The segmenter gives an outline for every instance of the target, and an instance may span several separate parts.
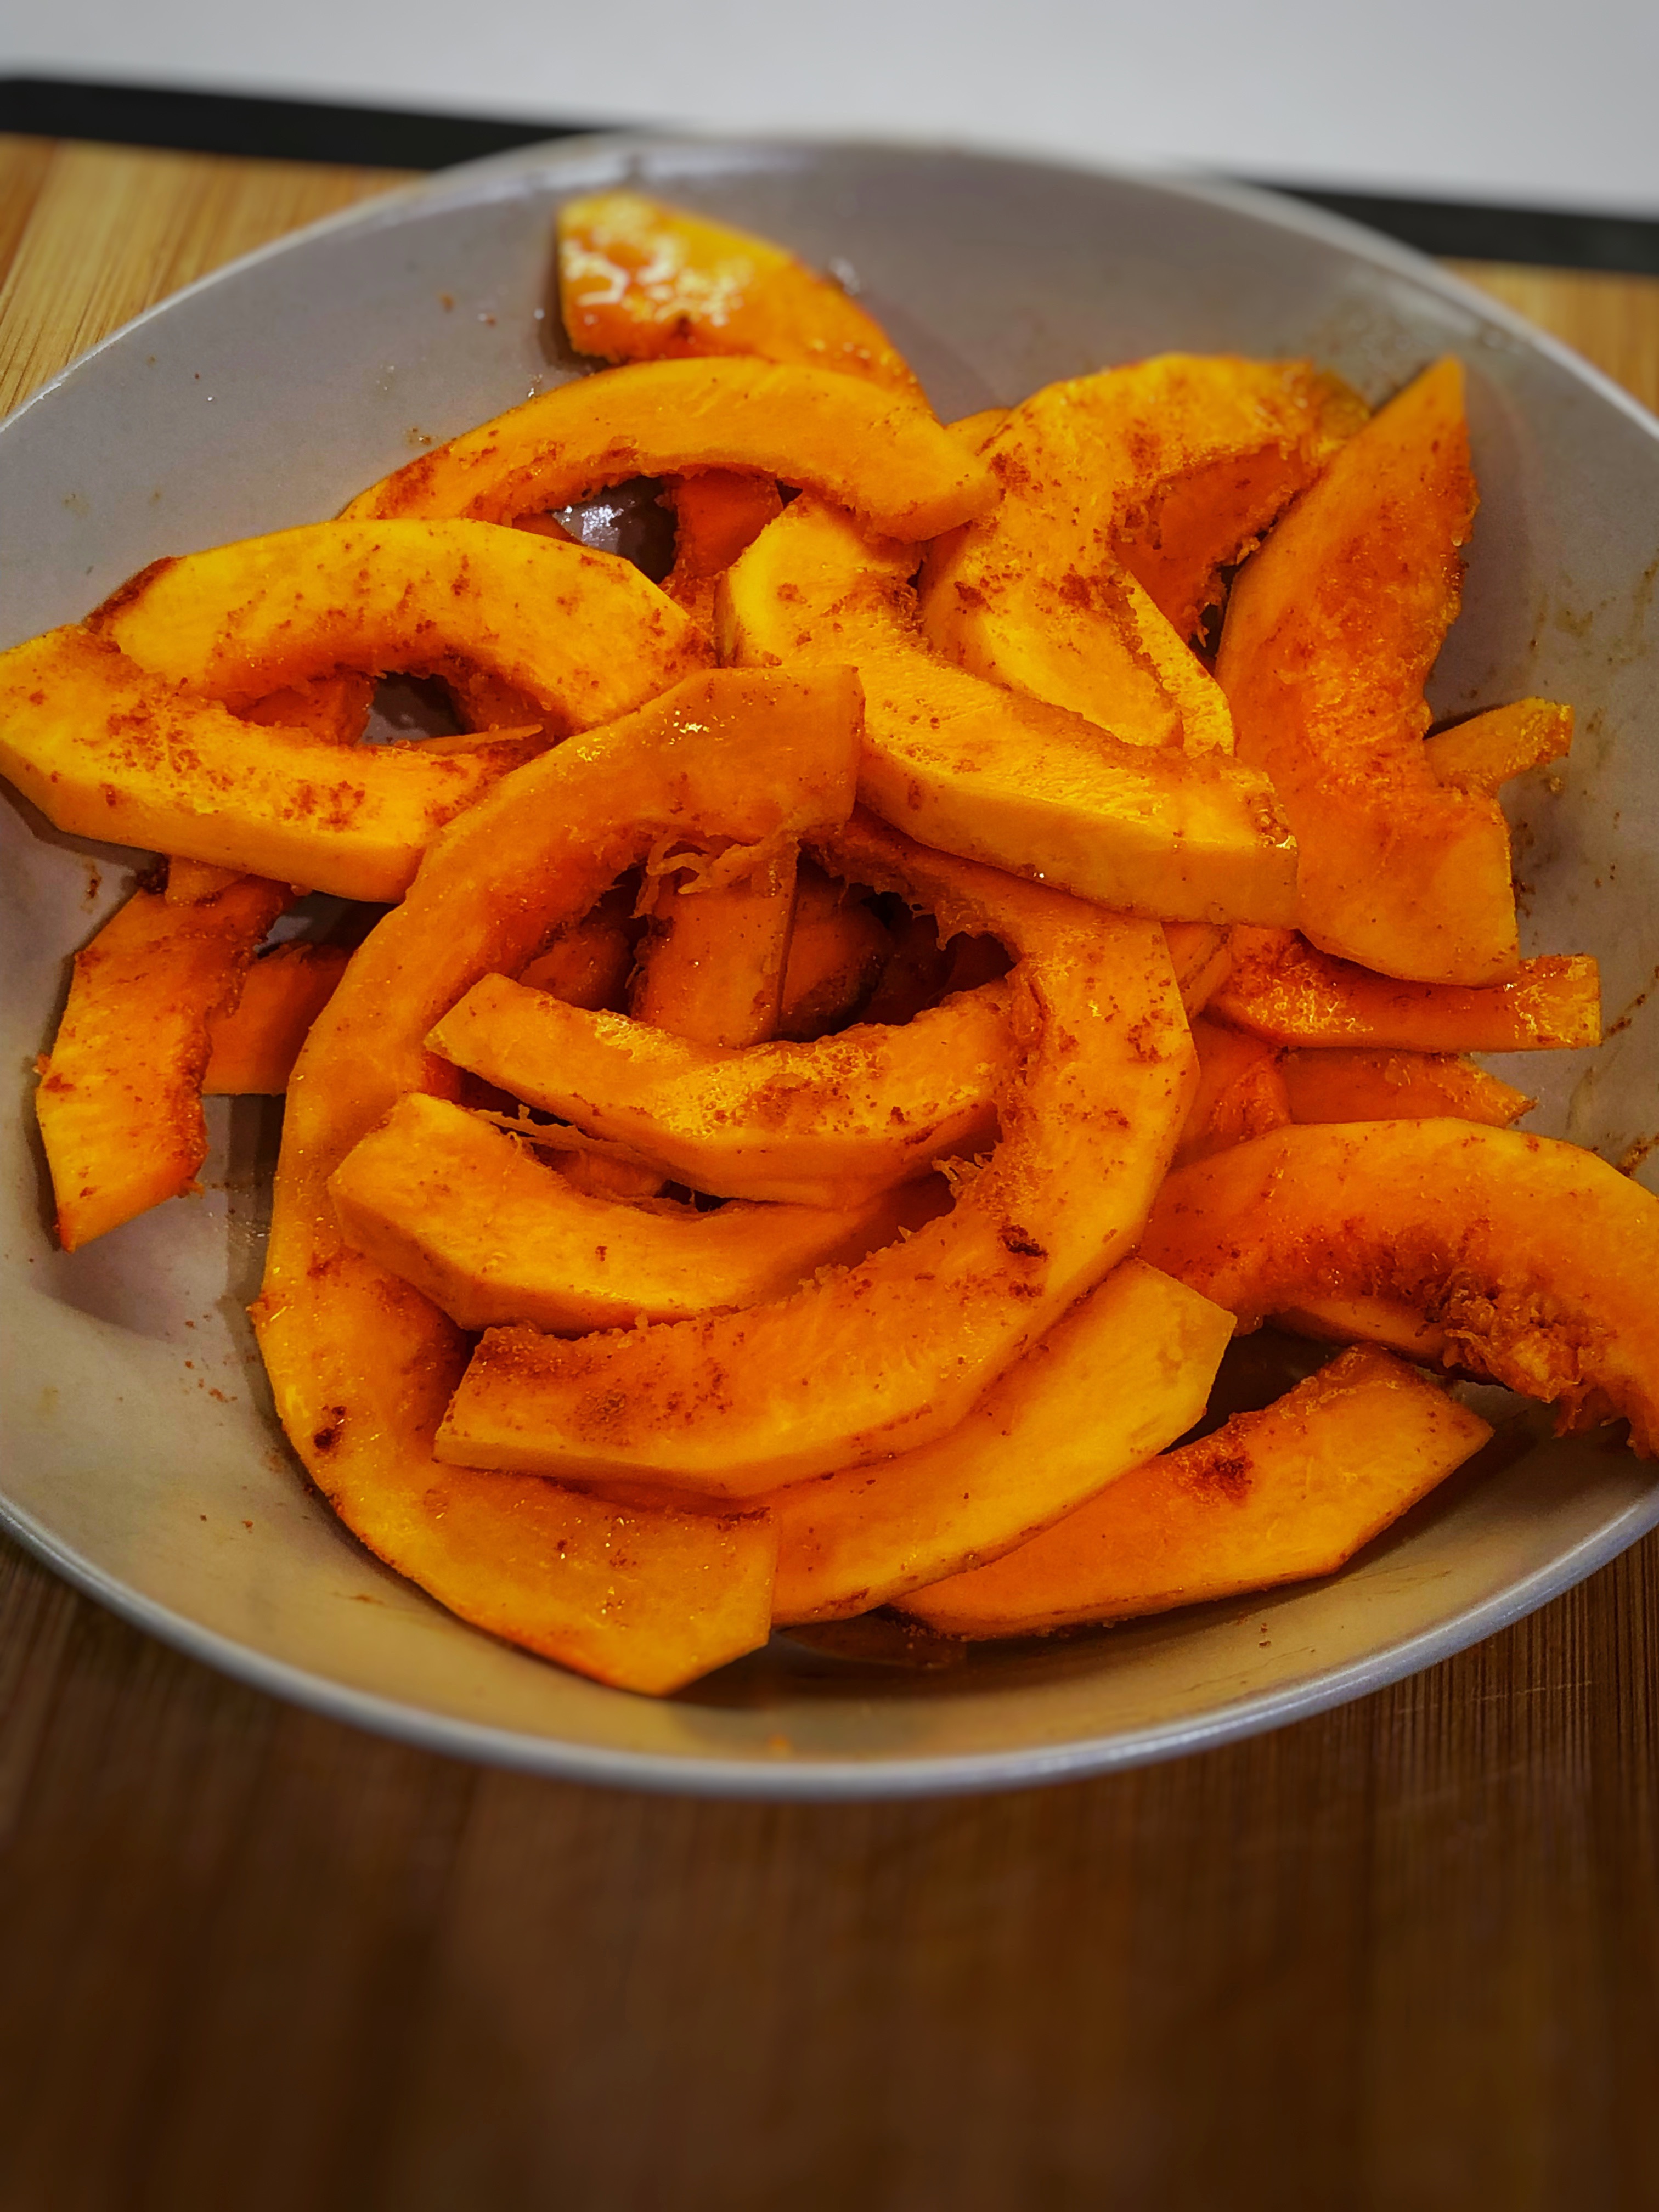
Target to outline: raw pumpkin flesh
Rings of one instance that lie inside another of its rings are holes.
[[[287,886],[243,877],[201,905],[171,905],[160,894],[137,890],[76,958],[70,995],[49,1054],[40,1064],[35,1109],[52,1182],[58,1242],[70,1252],[164,1200],[190,1191],[209,1147],[200,1099],[210,1055],[210,1023],[216,1012],[234,1002],[245,971],[271,923],[291,901]]]
[[[986,510],[1000,495],[994,477],[920,403],[828,370],[736,359],[687,359],[631,365],[562,386],[423,455],[360,495],[346,509],[347,517],[461,516],[496,523],[532,510],[559,510],[622,481],[720,467],[756,473],[817,492],[857,513],[874,532],[921,541]]]
[[[550,943],[520,969],[519,980],[527,988],[547,993],[572,1005],[592,1009],[620,1007],[634,961],[633,899],[626,886],[615,886],[587,914],[560,928]]]
[[[1659,1432],[1659,1200],[1591,1153],[1558,1140],[1450,1119],[1285,1127],[1176,1171],[1160,1191],[1141,1248],[1143,1256],[1232,1310],[1247,1330],[1270,1316],[1303,1317],[1462,1367],[1554,1407],[1563,1430],[1627,1417],[1635,1449],[1651,1456]]]
[[[1291,1119],[1300,1122],[1333,1122],[1402,1118],[1452,1117],[1506,1127],[1537,1103],[1466,1059],[1451,1054],[1337,1048],[1283,1051],[1278,1063]]]
[[[1599,973],[1595,960],[1583,956],[1547,956],[1522,962],[1514,980],[1483,988],[1399,981],[1322,953],[1293,932],[1237,929],[1231,936],[1231,970],[1209,1000],[1210,1011],[1224,1021],[1280,1043],[1306,1046],[1370,1046],[1429,1053],[1493,1052],[1585,1048],[1601,1042]]]
[[[674,562],[664,582],[665,591],[712,633],[719,577],[782,509],[783,502],[775,483],[770,478],[729,470],[708,470],[672,480],[661,494],[661,502],[673,512],[676,527]]]
[[[951,1213],[790,1299],[737,1314],[562,1341],[514,1328],[487,1333],[446,1418],[436,1449],[445,1460],[587,1480],[641,1480],[738,1498],[936,1439],[964,1417],[978,1395],[1133,1245],[1188,1106],[1194,1069],[1187,1024],[1161,930],[914,845],[878,823],[856,820],[846,832],[817,841],[832,870],[931,908],[948,930],[995,933],[1016,957],[1007,984],[1020,1059],[997,1095],[1000,1140],[979,1172],[963,1177]]]
[[[252,702],[242,710],[246,720],[265,726],[296,728],[320,739],[342,744],[356,744],[363,738],[374,696],[374,678],[357,671],[336,671],[283,686]]]
[[[1492,1432],[1486,1421],[1388,1352],[1354,1346],[1262,1411],[1238,1415],[1203,1439],[1152,1459],[996,1563],[941,1581],[902,1600],[902,1608],[941,1633],[975,1638],[1039,1634],[1072,1625],[1124,1620],[1333,1573],[1483,1445]]]
[[[327,944],[295,942],[276,946],[246,969],[235,1003],[216,1012],[209,1021],[209,1059],[201,1087],[203,1095],[280,1095],[284,1092],[295,1060],[312,1024],[337,988],[350,957],[343,947]]]
[[[866,903],[807,860],[800,867],[784,971],[777,1034],[786,1040],[805,1041],[842,1028],[859,1013],[879,977],[893,945],[889,931]]]
[[[1018,695],[952,665],[930,648],[915,627],[913,549],[864,538],[850,515],[803,496],[763,532],[722,580],[719,624],[723,657],[739,665],[856,665],[866,693],[866,732],[859,789],[862,804],[933,848],[1048,881],[1115,908],[1177,920],[1290,921],[1294,902],[1295,854],[1265,779],[1224,759],[1153,750],[1120,743],[1079,716]]]
[[[253,1316],[281,1419],[307,1469],[362,1540],[466,1620],[623,1687],[669,1689],[765,1640],[776,1540],[764,1522],[605,1505],[549,1484],[438,1466],[432,1438],[465,1361],[465,1338],[432,1303],[344,1243],[326,1185],[348,1152],[409,1091],[453,1095],[459,1079],[423,1047],[431,1024],[483,974],[517,969],[663,841],[756,846],[843,817],[852,801],[859,716],[856,687],[842,671],[812,678],[732,672],[696,676],[618,724],[566,741],[453,824],[409,895],[368,938],[307,1042],[289,1087],[264,1286]]]
[[[1265,1132],[1293,1118],[1275,1050],[1265,1042],[1199,1017],[1192,1021],[1192,1032],[1200,1066],[1199,1085],[1172,1161],[1176,1167]]]
[[[822,1266],[854,1261],[897,1232],[902,1218],[883,1197],[838,1210],[736,1202],[708,1212],[668,1199],[629,1205],[586,1194],[511,1135],[450,1102],[415,1092],[400,1098],[389,1116],[356,1146],[330,1178],[328,1188],[347,1243],[426,1295],[462,1328],[471,1331],[509,1322],[567,1334],[746,1307],[788,1294]]]
[[[1459,362],[1449,359],[1426,371],[1348,441],[1233,582],[1216,670],[1232,710],[1239,757],[1269,774],[1298,841],[1298,926],[1318,947],[1385,974],[1417,981],[1483,987],[1512,979],[1519,963],[1507,826],[1494,799],[1453,787],[1437,776],[1422,742],[1431,720],[1423,686],[1461,599],[1460,547],[1468,540],[1475,505]]]
[[[1012,1548],[1175,1439],[1201,1416],[1216,1369],[1233,1329],[1232,1316],[1155,1269],[1131,1258],[1084,1297],[986,1392],[962,1422],[937,1443],[775,1492],[767,1501],[780,1538],[775,1616],[788,1624],[857,1613]]]
[[[441,755],[390,747],[348,749],[289,730],[252,726],[212,700],[188,698],[85,629],[66,627],[0,655],[0,770],[60,830],[372,902],[400,898],[433,836],[526,757],[516,741]]]
[[[934,544],[920,592],[922,628],[933,646],[972,672],[1077,713],[1129,743],[1231,753],[1234,735],[1224,696],[1188,647],[1217,593],[1220,567],[1237,561],[1291,498],[1312,480],[1340,434],[1330,415],[1330,386],[1307,365],[1172,355],[1047,386],[1011,412],[980,451],[1006,495],[993,511]]]
[[[636,194],[619,191],[568,201],[559,211],[557,246],[561,309],[568,337],[576,351],[617,362],[690,355],[733,355],[837,370],[921,400],[917,380],[882,330],[837,284],[817,275],[773,242]]]
[[[457,662],[469,663],[526,696],[550,738],[616,719],[709,659],[701,632],[629,562],[582,546],[464,521],[401,520],[368,525],[315,524],[155,564],[131,580],[90,618],[89,627],[168,684],[236,708],[274,688],[343,665],[370,672],[442,675]]]
[[[578,1010],[497,975],[483,977],[431,1030],[429,1048],[513,1097],[649,1161],[691,1188],[718,1195],[832,1206],[929,1173],[939,1158],[988,1147],[996,1137],[996,1099],[1014,1079],[1018,1059],[1006,986],[963,994],[900,1026],[864,1024],[809,1043],[734,1049],[706,1047],[630,1018]]]
[[[776,1034],[795,896],[798,851],[793,847],[764,854],[747,875],[722,884],[703,884],[696,874],[663,873],[656,881],[629,993],[629,1010],[635,1020],[698,1043],[727,1048],[763,1043]]]
[[[1443,784],[1485,797],[1494,798],[1503,784],[1515,776],[1565,757],[1571,750],[1574,724],[1573,708],[1540,699],[1528,699],[1479,714],[1425,739],[1425,754],[1433,772]]]

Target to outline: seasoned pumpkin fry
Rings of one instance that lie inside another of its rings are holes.
[[[990,1565],[910,1593],[902,1607],[941,1633],[978,1638],[1039,1634],[1072,1625],[1120,1620],[1333,1573],[1473,1454],[1492,1433],[1486,1421],[1387,1352],[1355,1346],[1263,1411],[1237,1416],[1204,1439],[1148,1461],[1036,1538]]]
[[[1626,1416],[1637,1451],[1652,1456],[1659,1444],[1659,1200],[1590,1153],[1560,1141],[1452,1119],[1285,1127],[1176,1171],[1160,1191],[1141,1248],[1143,1256],[1232,1310],[1247,1330],[1272,1315],[1304,1318],[1469,1370],[1554,1407],[1564,1431]]]
[[[719,1195],[834,1206],[928,1173],[940,1157],[988,1147],[995,1138],[997,1092],[1012,1079],[1016,1059],[1006,989],[994,986],[961,995],[901,1026],[866,1024],[806,1045],[779,1044],[742,1050],[709,1047],[624,1017],[586,1014],[497,975],[484,977],[433,1027],[430,1048],[530,1105],[566,1119],[594,1138],[624,1146],[691,1187]]]
[[[210,1024],[216,1012],[234,1002],[259,941],[292,897],[286,886],[244,876],[200,905],[170,905],[160,894],[137,890],[76,958],[70,996],[49,1055],[40,1064],[35,1109],[52,1179],[59,1243],[70,1252],[169,1197],[189,1192],[209,1146],[200,1096],[210,1052]]]
[[[202,1085],[203,1096],[280,1095],[284,1092],[295,1060],[313,1021],[332,994],[349,962],[345,948],[328,944],[295,942],[276,947],[247,969],[235,1004],[214,1014],[209,1024],[210,1057]]]

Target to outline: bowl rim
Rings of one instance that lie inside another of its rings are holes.
[[[1297,1684],[1228,1699],[1198,1716],[1033,1747],[945,1755],[793,1756],[787,1762],[611,1748],[451,1716],[337,1680],[248,1646],[142,1594],[98,1566],[1,1493],[0,1527],[70,1584],[134,1626],[242,1683],[322,1715],[440,1755],[566,1780],[654,1792],[778,1802],[851,1802],[976,1793],[1069,1781],[1158,1762],[1261,1734],[1384,1688],[1512,1625],[1607,1565],[1659,1523],[1658,1485],[1543,1565],[1435,1627],[1416,1631]],[[335,232],[398,227],[410,209],[513,197],[523,180],[627,160],[684,153],[769,161],[862,153],[972,161],[1115,182],[1243,215],[1408,278],[1546,358],[1658,442],[1659,421],[1626,391],[1552,335],[1414,250],[1316,206],[1259,186],[1188,174],[880,136],[599,131],[550,140],[464,164],[392,189],[289,232],[178,289],[65,364],[0,422],[5,430],[104,352],[184,301]]]

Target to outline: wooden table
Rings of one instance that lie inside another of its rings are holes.
[[[473,1769],[363,1736],[232,1684],[117,1621],[0,1544],[0,2207],[4,2210],[467,2212],[500,2205],[620,2212],[769,2212],[773,2206],[964,2212],[1164,2208],[1652,2208],[1659,2192],[1659,1537],[1512,1631],[1366,1702],[1234,1748],[1100,1782],[959,1802],[823,1808],[735,1805],[606,1792]],[[129,316],[232,255],[397,180],[389,174],[0,140],[0,410]],[[1659,404],[1659,281],[1482,267],[1466,272]]]

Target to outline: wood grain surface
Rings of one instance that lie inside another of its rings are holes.
[[[783,1808],[632,1796],[475,1770],[369,1738],[237,1686],[125,1626],[0,1544],[0,2211],[468,2212],[500,2206],[650,2212],[858,2207],[867,2212],[1267,2208],[1286,2212],[1653,2208],[1659,2197],[1659,1539],[1510,1632],[1371,1699],[1250,1743],[1126,1776],[1036,1792],[913,1805]],[[398,180],[381,173],[0,141],[0,406],[9,406],[106,330],[229,256]],[[1659,282],[1548,270],[1464,270],[1659,404]]]

